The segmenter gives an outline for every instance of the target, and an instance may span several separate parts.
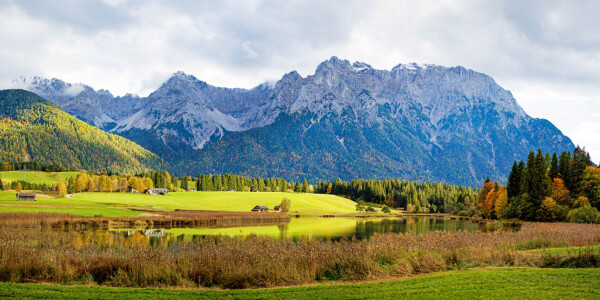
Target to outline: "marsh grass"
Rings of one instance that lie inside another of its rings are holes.
[[[432,232],[425,234],[391,234],[375,235],[369,240],[322,241],[306,239],[299,241],[278,241],[263,237],[253,236],[229,238],[219,236],[201,237],[179,241],[172,247],[167,244],[153,245],[147,242],[111,243],[114,236],[102,231],[84,241],[79,232],[72,230],[5,228],[0,231],[0,280],[10,282],[48,282],[64,284],[98,284],[112,286],[151,287],[198,287],[247,288],[295,285],[331,281],[358,281],[402,277],[439,271],[484,266],[582,267],[598,265],[599,254],[571,255],[551,254],[521,250],[526,248],[569,246],[578,247],[600,244],[600,225],[564,223],[524,223],[520,231],[468,232]]]

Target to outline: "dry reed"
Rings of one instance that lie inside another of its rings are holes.
[[[405,234],[393,234],[375,235],[369,240],[320,241],[307,239],[295,242],[287,240],[277,241],[265,237],[251,236],[239,238],[211,237],[197,237],[193,239],[152,243],[142,234],[115,242],[116,236],[105,231],[98,231],[84,239],[78,231],[6,228],[0,232],[0,280],[15,282],[49,282],[67,284],[86,284],[93,283],[115,286],[162,286],[244,288],[295,285],[325,281],[382,279],[473,266],[566,266],[597,265],[600,253],[588,253],[584,256],[554,256],[521,250],[530,248],[560,246],[582,246],[600,243],[600,225],[563,223],[524,223],[520,231],[470,232],[431,232],[423,235]]]

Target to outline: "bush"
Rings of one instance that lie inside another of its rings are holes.
[[[385,213],[389,213],[391,212],[389,207],[385,206],[384,208],[383,206],[382,212]]]
[[[597,221],[598,211],[595,207],[588,206],[584,206],[576,209],[571,210],[568,214],[567,218],[569,222],[580,223],[593,223]]]
[[[468,214],[467,212],[463,210],[463,211],[458,212],[457,216],[465,217],[469,215]]]

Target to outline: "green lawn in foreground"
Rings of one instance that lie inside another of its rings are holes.
[[[49,184],[56,184],[60,182],[64,182],[70,178],[78,175],[78,172],[52,172],[30,171],[26,171],[25,174],[25,181],[34,183]],[[0,177],[3,181],[8,182],[23,180],[24,171],[0,171]]]
[[[333,195],[298,193],[264,192],[260,193],[252,192],[175,192],[165,196],[156,196],[139,194],[119,193],[90,193],[74,194],[73,198],[100,204],[113,204],[146,207],[153,207],[168,210],[180,209],[203,210],[232,211],[249,211],[256,205],[260,204],[265,205],[272,209],[275,205],[279,205],[284,197],[290,198],[291,202],[290,214],[316,215],[327,214],[355,213],[356,203],[350,200]]]
[[[302,287],[250,290],[228,290],[222,291],[200,290],[115,288],[92,286],[68,286],[0,283],[0,297],[33,298],[104,299],[137,299],[141,298],[154,299],[188,298],[235,299],[410,299],[592,299],[600,297],[600,269],[547,269],[525,268],[499,268],[497,269],[478,269],[437,273],[405,279],[374,283],[322,285]]]

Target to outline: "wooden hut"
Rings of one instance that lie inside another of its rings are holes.
[[[268,212],[268,207],[264,205],[257,205],[250,211],[255,212]]]
[[[36,193],[34,192],[18,192],[16,196],[17,196],[17,201],[35,201]]]
[[[147,193],[151,195],[168,195],[169,190],[165,188],[151,188],[149,189],[148,189]]]

